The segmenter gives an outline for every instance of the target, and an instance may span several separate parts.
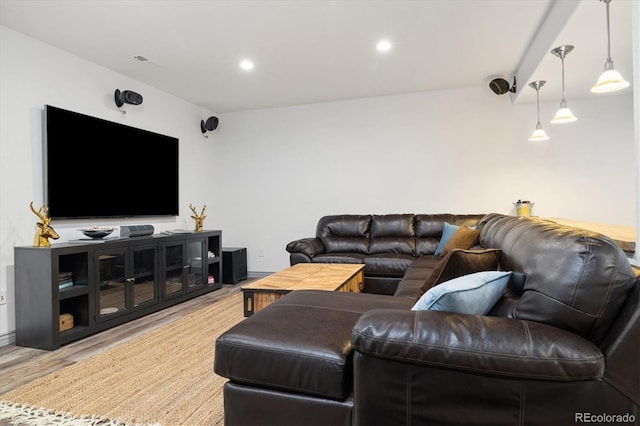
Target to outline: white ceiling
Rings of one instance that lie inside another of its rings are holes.
[[[510,81],[553,5],[554,0],[342,0],[245,0],[225,1],[203,0],[90,0],[0,0],[0,24],[218,113],[250,109],[276,107],[413,92],[480,86],[487,87],[492,77],[503,76]],[[543,47],[547,52],[561,44],[574,44],[577,48],[565,59],[567,99],[592,96],[588,91],[602,70],[606,55],[606,10],[603,2],[595,0],[557,0],[578,4],[565,26]],[[632,72],[631,0],[613,0],[611,6],[612,55],[616,68],[629,80]],[[544,79],[549,82],[541,92],[541,100],[560,100],[560,60],[542,50],[543,58],[525,74],[528,81],[519,82],[517,102],[535,102],[535,91],[525,85],[529,80]],[[394,48],[385,54],[376,52],[375,43],[383,38],[390,40]],[[256,67],[250,72],[242,72],[237,65],[242,58],[252,58]],[[153,62],[142,63],[132,58],[142,54]]]

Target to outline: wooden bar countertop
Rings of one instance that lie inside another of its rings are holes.
[[[609,237],[617,243],[623,250],[626,254],[633,254],[635,251],[637,234],[636,228],[631,226],[614,225],[580,221],[576,220],[560,218],[548,218],[546,219],[557,223],[600,233]]]

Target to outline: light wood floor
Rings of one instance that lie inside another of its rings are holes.
[[[123,342],[174,321],[209,304],[214,301],[241,291],[241,287],[256,280],[248,279],[233,285],[223,284],[222,288],[190,300],[80,340],[63,346],[55,351],[48,351],[11,345],[0,347],[0,395],[36,379],[104,351]]]

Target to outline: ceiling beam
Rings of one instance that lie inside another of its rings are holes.
[[[510,94],[512,104],[516,103],[522,92],[527,86],[530,79],[545,55],[547,55],[551,46],[558,36],[579,4],[581,0],[556,0],[550,5],[546,15],[539,27],[522,57],[517,68],[513,73],[517,80],[518,86],[516,93]]]

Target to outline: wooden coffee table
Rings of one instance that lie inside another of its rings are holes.
[[[290,292],[296,290],[319,290],[353,292],[361,292],[364,280],[364,264],[330,264],[300,263],[246,285],[242,287],[245,317],[249,316]]]

